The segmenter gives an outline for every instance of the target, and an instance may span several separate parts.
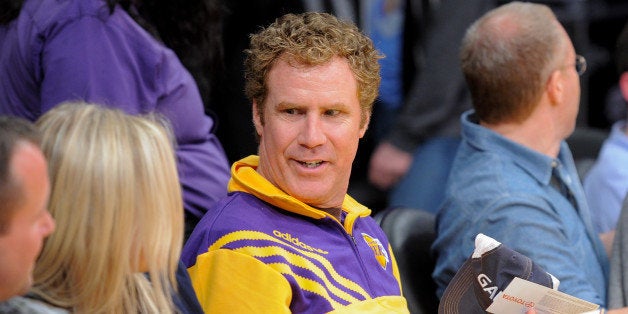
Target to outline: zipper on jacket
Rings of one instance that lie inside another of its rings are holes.
[[[374,290],[372,286],[372,280],[367,269],[365,265],[363,256],[361,255],[357,241],[353,233],[353,226],[357,216],[347,223],[347,217],[345,217],[345,225],[349,225],[351,232],[348,231],[342,224],[338,223],[338,227],[342,230],[342,232],[352,245],[353,251],[358,263],[359,264],[365,278],[365,284],[368,286],[363,287],[369,295],[369,298],[372,298],[372,294]]]

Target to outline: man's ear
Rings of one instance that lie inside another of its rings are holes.
[[[622,95],[624,99],[624,100],[628,101],[628,70],[627,72],[623,72],[620,76],[619,80],[619,84],[618,84]]]
[[[253,121],[256,131],[257,135],[261,137],[261,135],[263,128],[262,118],[260,114],[258,105],[257,105],[256,101],[253,101],[252,109]]]
[[[360,138],[363,138],[367,130],[370,123],[371,115],[373,113],[369,112],[364,119],[360,132]]]
[[[564,84],[564,80],[563,76],[562,71],[554,70],[550,75],[547,81],[546,86],[546,90],[550,103],[553,105],[561,104],[563,102],[565,90]]]

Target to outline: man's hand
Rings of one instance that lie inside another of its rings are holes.
[[[600,233],[599,236],[605,248],[606,252],[608,256],[611,256],[612,248],[613,243],[615,234],[615,230],[611,230],[611,231],[604,233]]]
[[[371,158],[369,167],[368,176],[370,182],[379,189],[386,190],[399,181],[402,176],[408,171],[412,161],[412,156],[411,154],[397,148],[391,144],[386,142],[383,142],[377,146]]]

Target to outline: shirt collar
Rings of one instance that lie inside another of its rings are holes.
[[[467,142],[476,149],[483,151],[487,150],[496,152],[512,160],[540,183],[544,185],[549,185],[551,180],[553,167],[563,164],[565,160],[572,157],[567,145],[564,141],[561,144],[558,158],[553,158],[538,152],[504,137],[496,132],[480,125],[474,110],[468,110],[462,114],[461,120],[463,127],[462,132]]]

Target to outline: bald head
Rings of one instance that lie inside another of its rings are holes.
[[[463,40],[461,51],[462,68],[473,98],[474,107],[480,120],[493,124],[505,122],[520,122],[527,118],[541,98],[547,78],[560,61],[560,52],[567,45],[571,45],[568,36],[549,7],[544,5],[514,1],[490,11],[474,23],[468,30]]]

